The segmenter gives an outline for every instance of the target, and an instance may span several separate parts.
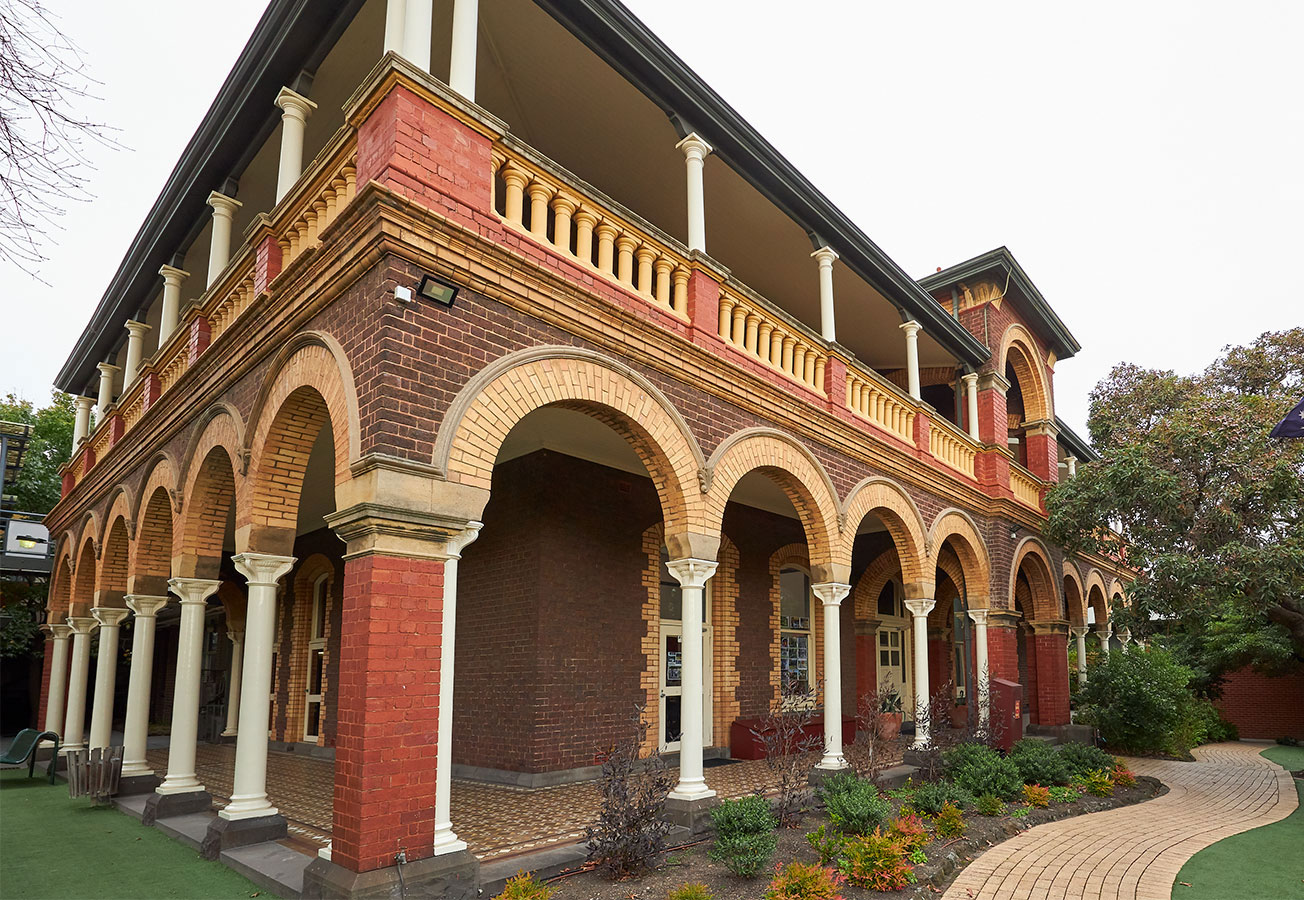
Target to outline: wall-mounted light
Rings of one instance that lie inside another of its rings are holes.
[[[419,297],[442,305],[451,307],[458,292],[458,287],[433,275],[428,274],[423,276],[417,291]]]

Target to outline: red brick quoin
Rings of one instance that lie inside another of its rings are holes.
[[[332,851],[333,862],[360,873],[391,865],[397,852],[405,849],[410,860],[428,857],[433,852],[436,758],[442,625],[443,561],[373,555],[345,560],[345,569],[338,691],[338,729]]]

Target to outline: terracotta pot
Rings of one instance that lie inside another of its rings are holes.
[[[899,735],[903,719],[903,713],[897,713],[882,713],[879,719],[878,730],[880,739],[887,741],[894,741]]]

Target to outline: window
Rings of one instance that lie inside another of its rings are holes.
[[[667,565],[669,557],[667,549],[662,547],[661,552],[660,575],[660,616],[661,620],[682,621],[682,589],[678,581],[670,572]]]
[[[895,582],[889,581],[884,587],[879,596],[877,606],[879,616],[900,617],[902,613],[897,599]]]
[[[953,646],[954,650],[953,671],[953,680],[956,702],[964,702],[968,695],[970,668],[969,670],[970,621],[961,599],[957,596],[952,602],[953,612]]]
[[[800,697],[810,693],[812,682],[810,661],[812,627],[811,622],[810,581],[805,572],[788,568],[780,573],[780,680],[782,695],[786,697]]]

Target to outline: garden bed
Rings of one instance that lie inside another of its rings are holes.
[[[1072,803],[1052,803],[1042,810],[1011,803],[1008,810],[1027,810],[1021,818],[1009,814],[990,818],[969,810],[965,814],[966,831],[961,837],[950,840],[935,839],[923,848],[928,861],[913,867],[918,882],[901,891],[883,893],[861,889],[848,884],[841,885],[841,893],[848,900],[894,897],[906,899],[934,897],[955,875],[985,849],[1031,827],[1056,820],[1142,802],[1164,794],[1168,790],[1155,778],[1138,776],[1134,787],[1116,787],[1112,797],[1084,796]],[[669,892],[685,884],[697,882],[706,885],[715,900],[755,900],[763,896],[770,879],[768,871],[751,880],[734,876],[723,863],[710,860],[706,854],[711,844],[710,838],[665,852],[657,869],[642,877],[615,883],[600,873],[591,871],[562,876],[552,882],[554,900],[665,900]],[[805,835],[830,821],[822,810],[813,810],[799,827],[779,830],[774,863],[819,862]],[[892,800],[894,816],[901,802]]]

